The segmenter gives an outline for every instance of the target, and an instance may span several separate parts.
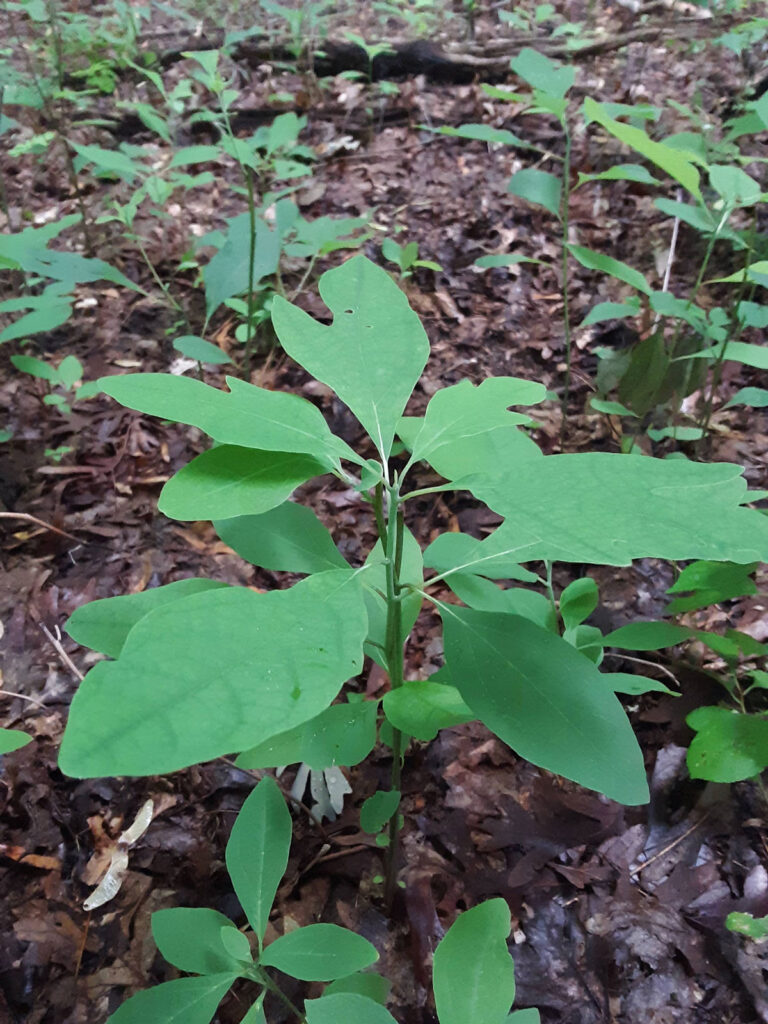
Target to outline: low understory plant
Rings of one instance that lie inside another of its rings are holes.
[[[262,779],[244,803],[232,829],[226,849],[226,865],[249,928],[240,930],[229,918],[210,908],[168,908],[152,914],[152,934],[159,951],[170,964],[193,977],[176,979],[132,996],[110,1017],[109,1024],[164,1024],[182,1013],[185,1024],[207,1024],[227,991],[238,981],[248,982],[248,1008],[242,1024],[267,1024],[268,996],[281,1003],[300,1024],[397,1024],[385,1007],[390,985],[383,976],[367,969],[378,960],[378,952],[366,938],[334,924],[315,923],[286,932],[265,945],[264,939],[277,890],[288,864],[292,830],[291,815],[275,782],[269,777]],[[517,1024],[539,1024],[538,1010],[509,1011],[515,996],[514,966],[506,945],[511,926],[510,911],[504,900],[495,898],[473,908],[458,917],[434,952],[434,995],[439,1024],[464,1024],[468,1021],[511,1021]],[[272,970],[307,983],[326,982],[323,994],[297,1006],[273,977]]]
[[[321,277],[320,294],[334,317],[323,325],[278,295],[273,300],[273,325],[284,350],[345,403],[368,435],[358,451],[332,433],[318,408],[294,394],[269,391],[230,377],[227,392],[179,375],[141,374],[101,378],[102,391],[141,413],[196,426],[216,442],[173,476],[160,493],[159,510],[175,520],[212,520],[220,539],[257,567],[307,577],[285,588],[262,593],[208,579],[183,580],[137,594],[96,601],[76,611],[66,627],[73,639],[106,655],[87,674],[72,702],[58,763],[65,774],[77,777],[159,774],[235,752],[242,767],[275,767],[302,761],[316,769],[350,766],[367,758],[378,738],[391,750],[391,786],[364,806],[362,827],[381,835],[385,863],[382,899],[391,906],[398,889],[401,779],[411,739],[428,742],[443,727],[478,719],[523,758],[625,804],[644,804],[649,796],[643,757],[616,692],[626,687],[626,674],[601,671],[586,619],[594,607],[594,583],[578,581],[557,598],[552,582],[552,563],[627,565],[639,557],[754,563],[768,556],[768,519],[752,508],[739,466],[594,453],[544,456],[529,433],[533,420],[510,406],[534,406],[545,398],[544,385],[508,376],[438,389],[422,416],[403,415],[429,356],[429,342],[418,318],[386,271],[357,255]],[[367,507],[379,538],[361,565],[349,563],[313,511],[288,499],[298,486],[320,475],[336,479]],[[448,491],[465,491],[503,517],[501,525],[484,541],[462,533],[444,532],[422,551],[413,510],[425,497]],[[441,615],[445,665],[428,680],[406,674],[406,641],[426,600]],[[391,687],[381,701],[369,700],[358,680],[367,656],[386,671]],[[419,464],[430,465],[444,482],[419,486]]]

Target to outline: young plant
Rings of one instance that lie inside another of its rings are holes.
[[[442,271],[443,267],[433,261],[418,259],[418,243],[413,241],[403,246],[388,238],[381,243],[382,255],[387,261],[395,264],[399,268],[401,281],[411,277],[415,269],[422,268],[428,269],[438,272]]]
[[[547,584],[552,561],[620,565],[641,557],[755,562],[768,555],[768,518],[742,504],[748,499],[739,467],[596,453],[545,456],[523,429],[530,417],[508,410],[511,405],[533,406],[546,396],[543,385],[515,378],[491,378],[476,386],[467,380],[434,393],[423,416],[402,416],[429,355],[428,340],[419,320],[387,272],[357,255],[321,277],[320,293],[334,317],[327,326],[276,295],[272,322],[285,351],[347,404],[369,437],[359,452],[333,434],[316,406],[293,394],[268,391],[231,378],[227,392],[169,373],[101,378],[100,389],[132,409],[199,427],[217,443],[171,477],[160,495],[159,510],[179,520],[212,519],[221,538],[254,565],[307,577],[285,589],[261,593],[207,579],[182,581],[141,593],[95,602],[76,611],[66,626],[72,638],[109,656],[90,669],[73,700],[60,754],[61,771],[76,777],[159,774],[228,754],[260,750],[260,763],[286,764],[282,741],[324,743],[326,715],[359,713],[363,724],[376,714],[351,683],[346,711],[334,705],[344,686],[360,674],[366,653],[387,671],[393,694],[384,702],[385,737],[392,751],[391,791],[398,792],[410,735],[477,718],[525,759],[625,803],[638,805],[649,799],[643,759],[610,677],[557,630],[541,605],[553,596],[495,587],[493,579]],[[380,537],[362,565],[350,566],[313,512],[287,500],[300,483],[327,474],[359,492]],[[415,497],[464,489],[504,518],[487,540],[448,531],[422,550],[408,524]],[[405,675],[405,645],[425,599],[434,604],[443,621],[445,665],[437,679],[413,680]],[[385,894],[390,901],[397,888],[399,813],[392,799]],[[422,489],[417,476],[419,462],[428,462],[446,482]],[[446,600],[445,584],[463,588],[461,606]],[[391,454],[397,434],[411,453],[406,460]],[[345,764],[333,743],[325,753],[329,764]],[[365,747],[371,740],[370,725],[345,730],[350,739],[367,728]],[[546,578],[521,563],[545,562]]]
[[[82,381],[83,368],[79,360],[73,355],[67,356],[55,367],[38,358],[26,355],[15,355],[10,357],[12,364],[21,372],[48,382],[52,390],[42,398],[44,403],[58,408],[63,414],[68,415],[71,411],[70,403],[77,397],[78,387]]]
[[[292,828],[291,816],[275,781],[264,777],[247,798],[233,826],[226,849],[226,866],[250,929],[244,932],[219,911],[202,908],[169,908],[152,913],[151,925],[154,941],[167,962],[191,976],[168,982],[130,997],[109,1019],[108,1024],[163,1024],[182,1012],[186,1024],[208,1024],[225,994],[239,978],[252,983],[258,990],[243,1021],[249,1024],[267,1024],[264,1003],[271,993],[300,1024],[337,1024],[343,1020],[363,1024],[397,1024],[385,1007],[390,985],[381,975],[366,970],[379,958],[375,947],[365,938],[337,925],[318,923],[288,931],[265,946],[264,938],[278,887],[288,865]],[[450,928],[434,953],[434,991],[440,1024],[465,1024],[469,1020],[508,1020],[523,1024],[538,1024],[538,1011],[530,1010],[508,1014],[515,995],[514,966],[506,945],[511,925],[509,908],[502,899],[492,899],[462,914]],[[328,982],[321,997],[306,1000],[300,1009],[283,991],[271,972],[276,971],[302,982]]]

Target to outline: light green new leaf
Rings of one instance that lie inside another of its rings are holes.
[[[201,908],[170,908],[160,910],[152,914],[151,922],[152,934],[159,951],[166,960],[184,972],[203,975],[222,973],[238,973],[241,969],[237,961],[228,954],[222,943],[221,934],[223,927],[232,928],[231,920],[213,909]]]
[[[395,813],[399,806],[401,795],[399,791],[395,790],[384,791],[380,790],[375,793],[363,803],[360,813],[360,827],[365,832],[374,835],[379,832]]]
[[[645,166],[634,164],[622,164],[614,166],[603,172],[591,174],[579,173],[577,187],[588,182],[606,180],[624,180],[649,185],[657,185],[661,182],[650,173]]]
[[[61,771],[78,777],[161,774],[252,746],[314,717],[332,703],[343,683],[360,671],[367,619],[359,583],[352,572],[339,570],[315,575],[288,590],[259,594],[245,588],[226,588],[192,595],[151,611],[132,628],[118,662],[100,662],[90,671],[74,697],[60,755]]]
[[[228,840],[225,854],[227,869],[233,884],[235,892],[261,946],[278,886],[287,867],[292,831],[291,817],[283,797],[274,779],[265,776],[247,798],[236,819]]]
[[[38,333],[50,331],[66,322],[73,313],[72,303],[59,300],[47,304],[43,307],[35,309],[16,320],[0,331],[0,343],[26,337]],[[18,358],[33,358],[31,357],[14,357]]]
[[[579,326],[584,327],[589,326],[595,323],[611,319],[622,319],[631,316],[636,316],[639,312],[639,302],[636,300],[623,303],[609,302],[598,303],[595,307],[593,307]]]
[[[741,283],[746,278],[747,281],[753,281],[764,286],[768,286],[768,260],[762,260],[751,264],[750,266],[740,270],[726,277],[713,279],[717,283]]]
[[[236,979],[236,974],[227,973],[193,978],[184,978],[164,983],[153,988],[139,992],[122,1004],[116,1012],[109,1017],[107,1024],[209,1024],[221,1000]]]
[[[32,741],[32,737],[20,730],[10,729],[0,727],[0,755],[7,754],[23,747]]]
[[[333,324],[325,326],[278,296],[273,303],[273,325],[285,351],[317,378],[332,388],[348,406],[372,438],[383,460],[388,458],[398,421],[429,356],[429,342],[418,317],[409,306],[406,297],[386,272],[362,256],[355,256],[339,267],[326,272],[320,279],[319,289],[322,299],[334,315]]]
[[[141,618],[165,604],[196,593],[226,587],[226,583],[204,578],[191,578],[132,594],[93,601],[77,609],[66,622],[65,629],[75,642],[115,658],[119,656],[129,632]]]
[[[560,179],[551,173],[532,168],[524,168],[513,175],[508,184],[508,191],[513,194],[529,202],[540,205],[559,218],[562,192],[562,183]]]
[[[311,509],[294,502],[288,501],[262,514],[215,521],[213,525],[220,538],[243,558],[253,564],[269,570],[308,574],[335,568],[345,568],[348,564],[335,545],[330,534]]]
[[[218,365],[228,364],[232,362],[231,358],[217,346],[198,336],[190,335],[184,335],[174,340],[173,345],[175,349],[188,358],[196,360],[200,362]]]
[[[642,754],[620,703],[604,681],[596,666],[561,638],[519,616],[442,606],[446,660],[452,679],[468,706],[487,726],[520,755],[535,764],[627,804],[643,804],[649,799]]]
[[[510,910],[505,900],[496,897],[460,914],[434,952],[433,983],[436,1011],[441,1024],[499,1024],[509,1011],[515,996],[514,965],[507,946],[507,940],[511,927]]]
[[[21,372],[27,374],[36,378],[45,380],[53,384],[58,383],[58,376],[56,368],[50,365],[42,360],[35,357],[22,355],[14,355],[10,357],[11,364]]]
[[[597,606],[599,596],[597,584],[589,576],[574,581],[564,589],[560,597],[559,608],[562,619],[567,630],[573,629],[582,623],[590,616]]]
[[[522,560],[540,559],[618,565],[628,564],[633,558],[658,557],[679,560],[697,559],[726,560],[743,563],[768,560],[768,518],[740,506],[748,497],[740,466],[723,463],[703,465],[688,461],[634,458],[608,453],[551,455],[527,464],[522,473],[511,455],[500,456],[492,477],[478,474],[467,484],[472,493],[506,519],[487,540],[477,543],[475,556],[478,560],[519,546],[537,535],[540,539],[517,556]]]
[[[382,703],[387,720],[397,729],[419,740],[428,741],[434,739],[440,729],[472,721],[476,716],[464,702],[457,688],[451,684],[427,681],[407,681],[400,687],[385,694]]]
[[[726,344],[723,358],[728,361],[735,361],[751,367],[768,370],[768,345],[760,345],[734,341]],[[710,358],[719,356],[722,351],[722,345],[717,345],[691,354],[685,358]]]
[[[760,940],[768,937],[768,915],[761,918],[755,918],[752,914],[740,912],[730,912],[727,917],[725,923],[728,929],[756,940]]]
[[[754,777],[768,767],[768,718],[760,715],[752,715],[721,707],[701,707],[687,715],[687,724],[697,733],[688,749],[687,762],[691,777],[724,783],[730,783]]]
[[[649,296],[652,289],[640,272],[621,261],[578,245],[568,245],[569,250],[579,263],[588,269],[596,270],[612,276]]]
[[[499,129],[487,124],[464,124],[457,127],[443,126],[437,129],[431,129],[442,135],[480,141],[488,143],[498,143],[528,149],[537,148],[506,129]]]
[[[763,408],[768,407],[768,389],[752,387],[749,387],[738,390],[732,397],[723,407],[723,409],[742,404],[757,408]]]
[[[376,742],[377,701],[333,705],[309,721],[240,754],[236,762],[239,767],[253,769],[277,767],[302,762],[315,771],[321,771],[332,766],[354,766],[368,756]]]
[[[541,593],[521,588],[501,588],[494,583],[480,575],[460,572],[447,576],[448,585],[464,604],[479,611],[504,612],[522,616],[555,633],[558,631],[558,621],[556,613],[548,597]]]
[[[266,512],[283,503],[300,484],[327,471],[327,466],[313,458],[302,454],[259,450],[231,445],[221,445],[202,453],[177,472],[164,486],[158,502],[158,509],[170,518],[182,520],[226,519]]]
[[[760,184],[740,168],[732,165],[711,165],[709,169],[710,183],[712,187],[723,199],[728,207],[743,206],[750,206],[760,201],[762,192]]]
[[[533,88],[540,91],[546,95],[562,98],[575,83],[575,68],[552,60],[540,52],[529,47],[525,47],[510,62],[511,70],[524,80]]]
[[[170,374],[128,374],[100,378],[99,388],[123,405],[143,413],[195,426],[220,443],[272,451],[305,453],[336,467],[340,457],[359,463],[365,462],[340,439],[333,435],[319,410],[309,402],[293,394],[262,389],[235,378],[227,377],[228,393],[194,379]]]
[[[645,131],[640,128],[619,122],[608,116],[603,105],[588,97],[584,100],[584,110],[586,122],[596,121],[624,144],[629,146],[654,163],[690,192],[697,200],[702,201],[699,172],[684,154],[671,147],[651,140]]]
[[[460,441],[476,438],[499,427],[512,426],[526,422],[528,417],[508,411],[511,405],[532,405],[545,400],[546,388],[541,384],[512,377],[490,377],[477,386],[466,379],[455,385],[438,390],[431,399],[412,446],[412,461],[424,460],[431,461],[434,454],[439,458],[439,452]]]
[[[312,924],[284,934],[269,945],[260,958],[260,965],[273,967],[302,981],[328,981],[346,976],[367,967],[378,959],[378,954],[374,946],[365,938],[349,930],[333,924]]]
[[[358,993],[338,993],[324,996],[318,999],[305,1001],[304,1008],[307,1024],[339,1024],[343,1022],[351,1024],[398,1024],[391,1014],[376,1001]]]

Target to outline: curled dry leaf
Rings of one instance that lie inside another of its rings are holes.
[[[112,900],[119,892],[128,867],[128,852],[146,831],[152,820],[154,808],[152,800],[148,800],[142,807],[130,827],[123,832],[116,842],[108,870],[95,890],[84,902],[83,906],[86,911],[92,911]]]

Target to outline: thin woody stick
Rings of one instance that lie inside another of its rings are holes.
[[[79,543],[83,543],[80,539],[28,513],[18,513],[0,512],[0,519],[14,519],[33,523],[49,531]]]

